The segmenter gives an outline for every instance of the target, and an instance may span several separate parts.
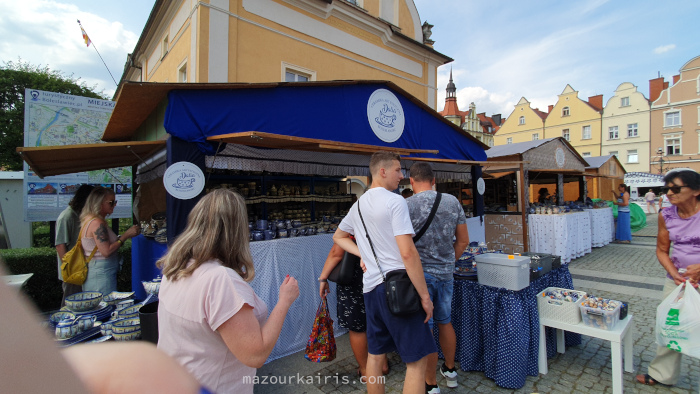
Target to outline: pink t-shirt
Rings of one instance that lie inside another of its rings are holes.
[[[257,369],[246,366],[232,354],[220,335],[216,330],[239,311],[245,303],[250,306],[261,325],[267,320],[267,308],[263,301],[255,294],[251,286],[240,277],[234,270],[224,267],[216,260],[205,263],[195,270],[191,276],[172,282],[164,277],[159,293],[158,323],[159,329],[158,348],[173,357],[196,377],[201,385],[216,393],[253,393],[252,381]],[[244,380],[244,376],[249,376],[250,380]]]

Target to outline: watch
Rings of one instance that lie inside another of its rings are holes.
[[[318,278],[318,281],[323,283],[324,282],[328,282],[328,280],[326,279]]]

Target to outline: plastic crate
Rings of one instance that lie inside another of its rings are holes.
[[[487,253],[475,256],[477,266],[478,282],[483,285],[507,289],[517,291],[529,286],[530,280],[530,257],[512,255],[497,253]]]
[[[588,326],[605,330],[612,330],[619,321],[620,319],[620,308],[619,304],[614,310],[605,310],[600,308],[581,305],[580,308],[580,313],[584,324]]]
[[[534,263],[536,259],[532,259],[533,255],[539,257],[539,264],[541,268],[534,276],[538,278],[551,271],[553,262],[557,256],[549,254],[533,252],[524,252],[520,255],[531,257],[532,262]]]
[[[586,292],[553,287],[549,287],[540,292],[537,297],[539,317],[570,324],[579,324],[582,320],[579,305],[581,299],[583,299],[587,296]],[[551,291],[566,291],[570,293],[576,293],[579,297],[575,302],[571,301],[552,299],[546,294]]]

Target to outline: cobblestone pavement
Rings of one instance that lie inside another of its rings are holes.
[[[624,372],[624,393],[680,393],[697,392],[700,378],[700,361],[689,357],[683,357],[680,383],[674,387],[659,385],[645,386],[635,382],[636,373],[646,373],[648,365],[655,355],[656,347],[653,333],[656,309],[660,299],[665,273],[655,257],[657,218],[653,215],[647,215],[647,227],[635,233],[631,244],[610,244],[600,248],[594,248],[592,253],[572,261],[569,266],[576,288],[596,295],[629,302],[629,313],[633,314],[636,322],[636,334],[634,342],[634,373]],[[612,393],[610,349],[609,343],[600,339],[583,336],[582,345],[567,348],[565,354],[559,354],[548,360],[549,374],[528,377],[524,386],[518,390],[502,389],[480,372],[465,372],[458,369],[460,387],[453,389],[447,388],[443,377],[438,380],[442,393]],[[367,391],[356,377],[357,365],[349,349],[347,334],[338,338],[338,357],[334,362],[317,364],[304,360],[303,351],[270,363],[257,371],[260,377],[286,375],[295,377],[287,384],[256,385],[255,393],[361,393]],[[386,393],[401,393],[405,369],[397,354],[391,353],[390,358],[391,372],[386,378]],[[306,383],[299,383],[297,376],[302,379]]]

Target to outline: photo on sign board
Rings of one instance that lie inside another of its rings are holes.
[[[131,185],[123,184],[116,184],[115,186],[116,194],[131,194],[132,192],[132,188],[129,186]]]
[[[58,193],[59,186],[58,184],[39,182],[32,182],[27,185],[28,190],[28,194],[43,194],[50,195]]]
[[[80,183],[60,183],[59,186],[58,193],[62,195],[71,195],[75,194],[77,190],[81,185]]]

